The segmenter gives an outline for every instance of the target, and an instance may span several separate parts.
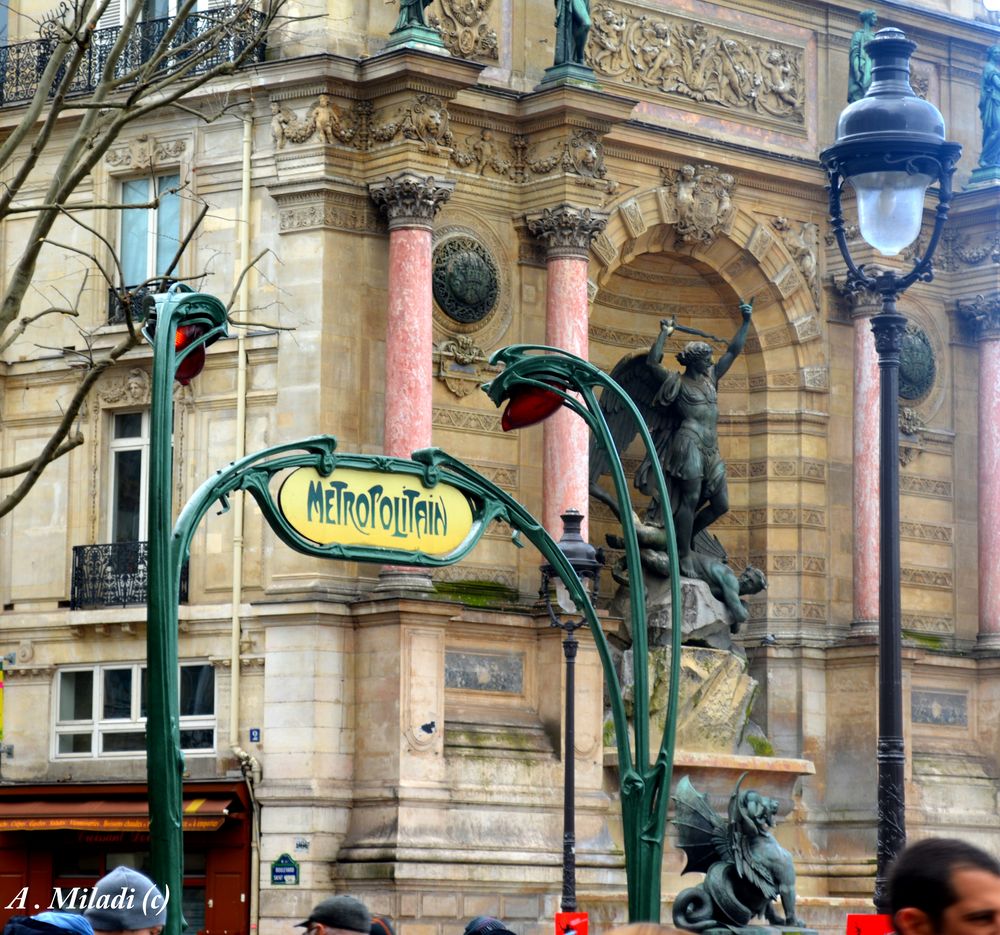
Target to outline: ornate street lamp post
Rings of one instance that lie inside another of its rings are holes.
[[[900,355],[907,319],[895,309],[898,296],[914,282],[932,280],[931,260],[944,227],[952,195],[952,177],[961,152],[960,144],[946,141],[943,117],[935,106],[915,95],[909,83],[909,59],[916,46],[897,28],[880,29],[866,47],[873,64],[872,82],[864,97],[847,106],[839,117],[836,142],[819,155],[829,175],[829,200],[832,230],[848,269],[847,289],[873,291],[881,297],[882,310],[871,319],[880,368],[880,492],[879,675],[877,868],[874,902],[880,912],[887,911],[884,887],[888,865],[905,842],[904,753],[902,710],[899,528],[898,389]],[[916,256],[908,273],[888,267],[857,265],[850,256],[841,208],[841,194],[845,180],[855,189],[861,237],[884,256],[896,256],[920,234],[926,189],[936,183],[938,200],[933,232],[922,256]]]
[[[565,693],[564,765],[564,791],[563,888],[560,907],[563,912],[575,912],[577,908],[575,874],[575,663],[579,643],[575,636],[575,630],[588,625],[585,618],[572,616],[577,610],[565,584],[551,564],[541,565],[541,583],[540,594],[544,599],[551,627],[562,629],[566,633],[562,643],[566,666]],[[573,508],[561,515],[563,530],[558,546],[585,588],[592,603],[597,592],[600,568],[603,563],[603,555],[581,536],[583,514]],[[553,577],[558,607],[564,612],[561,617],[552,606],[550,587]]]
[[[150,464],[148,502],[148,542],[147,659],[148,698],[147,721],[147,773],[150,825],[151,874],[169,899],[164,935],[181,935],[183,874],[182,781],[184,765],[179,728],[179,685],[176,605],[182,563],[171,560],[173,392],[174,380],[186,385],[204,366],[206,346],[227,333],[227,310],[219,300],[176,283],[164,294],[150,296],[143,333],[153,348],[152,385],[150,419]]]

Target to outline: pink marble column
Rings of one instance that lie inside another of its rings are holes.
[[[432,444],[432,357],[433,353],[432,232],[434,217],[453,192],[456,182],[403,172],[369,185],[370,196],[387,214],[389,226],[388,291],[384,425],[384,452],[391,456],[409,458],[413,451]],[[382,569],[378,589],[394,591],[426,591],[432,587],[430,576],[426,569],[393,566]]]
[[[968,302],[958,301],[958,313],[979,343],[978,480],[978,513],[979,629],[977,649],[1000,651],[1000,293],[988,297],[980,295]]]
[[[584,359],[588,358],[589,348],[588,333],[589,319],[588,266],[590,242],[606,225],[608,217],[563,204],[527,219],[530,231],[545,243],[547,271],[546,316],[546,345],[563,349]],[[543,523],[547,531],[558,540],[562,533],[561,514],[572,507],[585,515],[581,533],[586,538],[589,494],[588,457],[590,438],[586,425],[579,417],[562,409],[544,423],[543,476]]]
[[[880,563],[879,556],[879,469],[880,375],[874,339],[870,325],[871,316],[881,309],[879,296],[871,293],[863,293],[856,297],[853,316],[854,331],[853,504],[853,613],[852,632],[861,635],[873,635],[878,632]]]
[[[388,309],[386,340],[386,374],[384,428],[384,452],[389,455],[408,458],[413,451],[431,445],[432,393],[432,309],[432,232],[434,216],[451,195],[456,183],[404,172],[369,186],[371,197],[385,210],[389,223]]]

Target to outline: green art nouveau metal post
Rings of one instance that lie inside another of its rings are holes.
[[[176,639],[180,577],[197,526],[216,501],[226,510],[230,493],[242,489],[253,497],[271,528],[286,545],[306,555],[341,560],[430,567],[449,565],[465,557],[495,519],[511,527],[515,544],[524,536],[536,547],[563,583],[593,636],[609,687],[617,740],[631,920],[659,920],[662,853],[673,760],[681,629],[674,625],[667,723],[655,762],[650,763],[646,612],[638,545],[630,508],[622,510],[628,566],[634,570],[631,609],[635,659],[634,759],[623,697],[609,646],[586,589],[559,545],[524,507],[469,466],[435,448],[414,452],[412,459],[337,453],[334,437],[318,436],[260,451],[232,463],[201,484],[182,511],[169,537],[169,447],[172,374],[193,353],[226,331],[222,304],[189,295],[166,300],[157,310],[158,321],[146,333],[155,342],[154,417],[158,439],[152,454],[159,461],[151,488],[150,537],[149,662],[151,692],[148,723],[149,779],[155,877],[178,901],[182,883],[181,792],[182,755],[179,749]],[[644,442],[652,452],[650,436],[633,403],[607,375],[580,359],[545,348],[512,347],[495,356],[508,366],[487,390],[496,403],[509,402],[503,418],[508,428],[526,424],[525,411],[535,413],[534,422],[565,404],[582,416],[608,453],[619,503],[628,504],[628,485],[593,389],[616,394],[636,419]],[[677,549],[668,513],[667,547],[673,569],[677,569]],[[672,572],[672,611],[677,621],[680,601],[677,571]],[[169,935],[179,935],[181,916],[168,913]],[[655,462],[660,501],[667,502],[663,473]],[[192,339],[194,350],[175,354],[172,343]],[[198,326],[195,338],[181,336],[177,324]],[[534,410],[540,399],[544,413]]]
[[[203,368],[206,346],[228,332],[225,306],[217,299],[175,284],[168,293],[154,296],[155,306],[149,309],[143,333],[153,347],[148,506],[147,733],[147,766],[152,877],[163,887],[168,903],[165,935],[180,935],[182,930],[183,838],[182,819],[183,807],[182,782],[184,762],[180,747],[177,624],[177,610],[181,566],[171,560],[170,539],[172,512],[172,486],[173,380],[185,384]]]
[[[613,394],[634,419],[651,461],[660,503],[669,503],[664,477],[649,431],[635,404],[614,380],[588,362],[558,349],[531,345],[515,345],[496,352],[489,362],[505,364],[503,372],[483,389],[498,406],[507,401],[502,421],[505,430],[519,428],[538,422],[565,405],[584,419],[608,462],[621,517],[629,579],[634,681],[633,722],[631,744],[621,684],[603,631],[587,601],[587,617],[604,670],[610,698],[617,746],[630,921],[659,921],[662,859],[675,744],[681,640],[679,562],[671,512],[662,510],[670,563],[672,628],[669,689],[666,722],[655,760],[650,763],[647,615],[645,589],[627,479],[595,391]]]

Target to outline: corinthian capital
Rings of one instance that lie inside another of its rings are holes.
[[[960,320],[966,330],[976,341],[995,340],[1000,339],[1000,293],[995,293],[988,295],[978,295],[970,299],[959,299],[956,304],[956,310]]]
[[[592,211],[588,208],[580,209],[565,203],[552,208],[545,208],[540,215],[526,216],[525,220],[531,233],[545,244],[547,258],[562,256],[588,258],[591,240],[604,230],[608,219],[606,214]]]
[[[443,180],[404,171],[379,182],[369,183],[369,192],[372,198],[386,213],[390,230],[403,227],[422,227],[430,229],[437,212],[449,199],[455,187],[454,180]]]

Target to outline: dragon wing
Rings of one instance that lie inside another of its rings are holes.
[[[639,410],[650,432],[654,444],[659,450],[664,439],[673,433],[677,420],[672,407],[655,402],[664,382],[679,377],[677,373],[649,363],[647,353],[627,355],[616,364],[610,375],[622,388]],[[600,406],[617,452],[622,455],[640,431],[631,413],[618,395],[604,390],[601,395]],[[592,487],[609,469],[608,456],[592,438],[590,449],[590,482]]]
[[[741,794],[740,787],[747,774],[743,772],[730,799],[727,844],[728,856],[732,861],[739,876],[758,889],[767,900],[771,901],[777,898],[779,894],[777,885],[770,870],[755,857],[752,847],[755,839],[761,835],[754,817],[747,812],[745,794]]]
[[[675,816],[672,823],[677,827],[678,846],[686,853],[687,862],[683,872],[706,872],[710,865],[723,858],[720,847],[725,845],[726,824],[712,807],[706,795],[696,790],[685,775],[678,783],[673,797],[675,805]]]

